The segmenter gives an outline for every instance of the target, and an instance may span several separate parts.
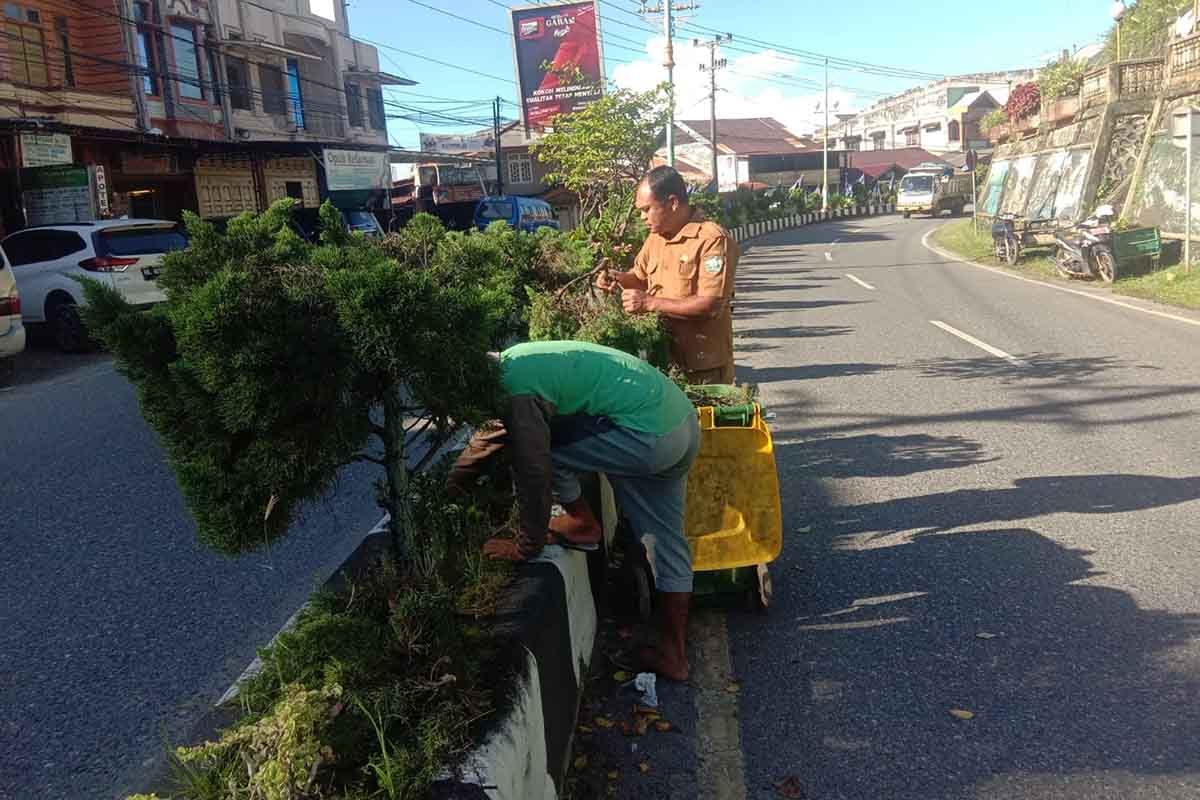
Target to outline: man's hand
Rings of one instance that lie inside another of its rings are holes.
[[[621,288],[621,284],[614,279],[610,271],[606,269],[598,273],[594,282],[595,286],[602,291],[611,293]]]
[[[483,554],[495,560],[520,561],[524,560],[519,551],[515,540],[504,538],[493,538],[486,541],[483,546]]]
[[[622,293],[622,304],[626,312],[632,314],[637,314],[648,313],[654,311],[653,302],[654,299],[644,291],[635,289],[625,289]]]

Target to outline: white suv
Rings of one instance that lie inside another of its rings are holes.
[[[178,224],[170,221],[133,219],[59,224],[30,227],[6,237],[0,245],[12,268],[22,295],[25,322],[49,323],[59,348],[68,352],[86,350],[91,342],[76,308],[84,301],[82,286],[74,277],[85,276],[108,282],[132,305],[150,305],[166,299],[157,284],[158,266],[165,252],[186,248],[188,239]]]
[[[17,355],[24,350],[26,335],[22,322],[21,301],[12,271],[8,267],[2,254],[0,254],[0,359]]]

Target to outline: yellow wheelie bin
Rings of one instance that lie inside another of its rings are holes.
[[[778,557],[782,547],[782,519],[779,486],[772,439],[761,406],[756,402],[704,405],[702,399],[697,402],[701,433],[700,448],[688,478],[685,530],[693,555],[696,596],[744,592],[763,610],[770,604],[771,586],[767,565]],[[715,398],[729,398],[745,392],[736,386],[689,387],[690,393]]]

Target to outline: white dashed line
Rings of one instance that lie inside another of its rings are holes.
[[[851,274],[847,273],[846,277],[862,287],[869,290],[875,290],[874,286],[866,282]]]
[[[941,321],[937,320],[930,320],[931,324],[990,354],[1003,359],[1017,366],[1024,366],[1025,362],[1011,355]]]
[[[827,251],[823,254],[827,262],[832,262],[833,258],[831,253]]]

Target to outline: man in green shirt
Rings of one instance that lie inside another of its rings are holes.
[[[604,473],[612,485],[619,506],[645,544],[655,572],[663,632],[660,648],[642,653],[646,667],[671,680],[688,679],[685,636],[692,586],[691,554],[683,531],[687,475],[700,444],[696,410],[681,390],[656,368],[633,356],[611,348],[574,341],[522,343],[501,353],[500,360],[505,405],[502,411],[507,446],[511,449],[520,507],[520,525],[515,539],[491,539],[483,550],[493,558],[524,560],[538,555],[547,540],[547,534],[599,530],[599,525],[582,496],[578,473]],[[568,512],[551,524],[552,493]]]

